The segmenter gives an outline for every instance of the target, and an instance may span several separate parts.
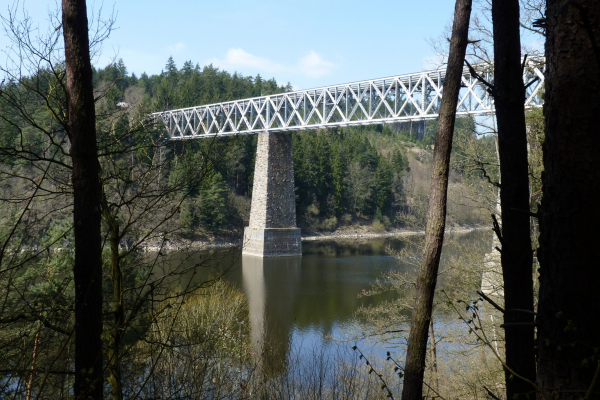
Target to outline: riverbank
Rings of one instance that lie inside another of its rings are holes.
[[[302,236],[302,241],[353,241],[370,240],[384,238],[417,236],[426,234],[424,230],[395,229],[387,231],[377,232],[369,231],[367,227],[350,227],[352,228],[339,229],[333,232],[328,232],[320,234],[308,234]],[[206,250],[212,250],[233,248],[242,246],[242,239],[232,240],[220,239],[194,240],[182,238],[167,241],[162,247],[157,244],[149,245],[145,247],[145,251],[152,252],[159,251]],[[488,226],[473,226],[471,227],[451,227],[446,229],[446,234],[463,234],[490,229]]]
[[[381,232],[374,232],[366,230],[351,230],[345,229],[327,233],[314,235],[314,234],[303,236],[301,241],[313,241],[336,240],[363,240],[393,237],[405,237],[422,235],[426,234],[424,230],[415,230],[399,229]],[[446,228],[446,234],[464,234],[476,231],[484,230],[490,228],[485,226],[475,226],[471,227]]]

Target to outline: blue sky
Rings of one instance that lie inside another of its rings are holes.
[[[445,25],[450,23],[454,6],[454,0],[394,0],[347,1],[335,0],[322,1],[308,0],[252,0],[191,1],[181,0],[161,1],[155,0],[143,1],[123,0],[114,2],[88,2],[88,13],[102,7],[104,16],[108,18],[113,8],[116,15],[116,29],[104,43],[102,53],[95,61],[96,66],[104,66],[114,57],[123,59],[130,72],[156,74],[161,72],[169,56],[173,57],[179,68],[187,59],[202,66],[210,63],[231,72],[237,71],[245,75],[261,74],[265,78],[275,77],[280,84],[290,82],[296,89],[300,89],[420,71],[429,67],[428,61],[435,53],[426,40],[442,33]],[[26,10],[42,29],[47,29],[48,11],[58,8],[54,0],[21,0],[18,8]],[[3,34],[0,38],[0,48],[6,48],[7,42]],[[8,4],[0,9],[0,14],[6,16]]]
[[[454,6],[453,0],[394,0],[349,1],[331,0],[322,1],[309,0],[251,1],[233,0],[211,1],[124,1],[115,3],[118,29],[111,38],[104,52],[106,56],[117,52],[133,72],[159,73],[171,54],[179,67],[186,59],[202,65],[211,63],[232,72],[237,71],[246,75],[259,73],[266,78],[274,77],[283,83],[290,82],[298,89],[411,72],[422,69],[424,60],[434,54],[425,39],[440,34],[445,24],[451,20]]]

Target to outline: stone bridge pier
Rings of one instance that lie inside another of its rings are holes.
[[[249,226],[244,229],[243,254],[264,257],[298,256],[302,255],[300,229],[296,227],[296,219],[292,141],[292,136],[287,133],[266,133],[259,133],[254,176],[254,181]]]

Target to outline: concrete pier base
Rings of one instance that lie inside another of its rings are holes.
[[[283,133],[260,133],[258,140],[250,218],[249,226],[244,229],[243,254],[264,257],[298,256],[302,254],[300,229],[296,227],[296,219],[292,141],[291,135]]]

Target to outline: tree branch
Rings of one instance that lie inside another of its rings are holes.
[[[479,295],[488,302],[495,308],[499,311],[504,314],[505,312],[504,308],[503,308],[496,303],[492,300],[486,295],[482,292],[481,291],[477,291],[478,296]]]
[[[493,95],[494,88],[495,87],[486,80],[478,73],[475,70],[467,60],[465,58],[465,63],[467,64],[469,71],[471,74],[473,76],[479,81],[488,87],[488,92]]]
[[[500,398],[493,393],[485,386],[482,387],[486,390],[487,393],[492,399],[497,400],[501,400]]]
[[[499,241],[500,241],[501,245],[503,245],[503,239],[501,229],[495,214],[492,214],[493,224],[493,230],[496,234]]]
[[[67,335],[71,335],[71,332],[67,330],[57,326],[51,323],[46,319],[41,316],[28,316],[24,313],[20,313],[9,317],[4,319],[0,319],[0,324],[6,324],[22,320],[30,322],[36,321],[40,321],[44,326],[59,333]]]

